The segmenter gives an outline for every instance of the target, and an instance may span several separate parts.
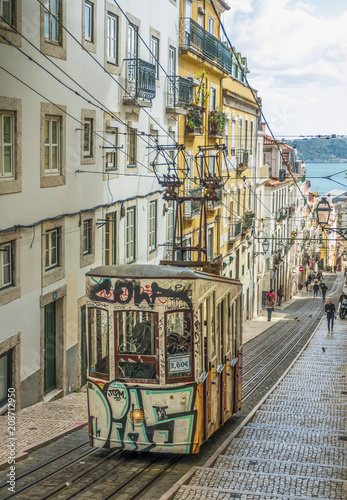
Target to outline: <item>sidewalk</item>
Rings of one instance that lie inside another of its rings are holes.
[[[265,307],[257,318],[251,320],[247,320],[243,325],[243,342],[245,343],[251,340],[262,333],[269,328],[275,324],[280,321],[287,321],[291,319],[290,315],[285,312],[286,308],[298,300],[305,298],[304,296],[300,297],[295,296],[287,301],[282,303],[280,307],[275,305],[275,309],[272,315],[271,322],[267,322],[267,312]]]
[[[7,467],[10,454],[8,445],[11,441],[15,441],[15,445],[16,461],[26,458],[30,452],[86,425],[88,421],[87,398],[87,394],[86,389],[81,392],[72,393],[60,399],[50,402],[40,402],[19,411],[15,414],[15,435],[10,437],[8,431],[8,417],[7,413],[0,417],[0,434],[3,438],[0,445],[0,469]]]

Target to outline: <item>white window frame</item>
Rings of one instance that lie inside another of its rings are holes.
[[[93,31],[94,23],[94,4],[87,0],[85,0],[84,7],[84,39],[89,42],[93,43],[94,35]],[[89,15],[88,17],[88,13],[89,11]],[[89,18],[89,23],[88,21]]]
[[[107,15],[107,62],[118,66],[118,47],[119,25],[119,17],[115,14],[108,12]]]
[[[62,0],[45,0],[44,19],[44,34],[45,40],[56,44],[61,45],[62,41],[62,28],[60,23],[62,23]],[[55,26],[56,32],[55,37],[53,34],[53,26]],[[56,12],[53,11],[53,6],[56,6]],[[48,28],[48,34],[47,31],[47,26]]]
[[[209,17],[208,20],[208,31],[211,35],[215,36],[215,22],[213,18]]]
[[[126,214],[126,262],[129,263],[136,261],[136,207],[134,206],[128,208]]]
[[[158,37],[152,35],[151,40],[151,53],[152,51],[151,58],[151,63],[155,66],[155,70],[156,80],[160,79],[159,78],[159,66],[160,46],[160,41]]]
[[[15,142],[14,131],[14,113],[7,111],[0,111],[0,177],[14,178],[14,146]],[[9,141],[5,142],[4,127],[4,121],[5,117],[10,119],[10,136]],[[10,147],[9,159],[10,157],[10,171],[5,173],[5,151]]]
[[[45,236],[45,270],[47,271],[54,268],[59,267],[59,246],[60,232],[58,227],[53,229],[46,231]]]
[[[105,235],[105,265],[112,265],[117,264],[117,215],[116,211],[111,213],[106,214]]]
[[[105,166],[106,170],[118,170],[118,136],[119,130],[115,127],[108,127],[106,129],[105,154],[106,163]]]
[[[217,92],[216,88],[212,87],[210,87],[210,111],[216,110],[217,96]]]
[[[87,255],[91,253],[92,247],[92,219],[87,219],[83,221],[83,238],[82,236],[83,244],[83,255]]]
[[[84,158],[92,158],[93,156],[93,137],[94,123],[94,119],[89,117],[85,117],[84,120],[83,141],[83,154]]]
[[[137,145],[138,147],[137,140],[137,129],[129,127],[128,126],[127,133],[128,140],[127,157],[128,167],[132,168],[137,167]]]
[[[0,290],[8,287],[13,286],[14,282],[13,277],[13,242],[8,242],[0,245]],[[5,274],[9,274],[9,279],[6,281]],[[5,272],[7,268],[7,273]]]
[[[45,115],[45,126],[44,161],[44,170],[45,174],[55,174],[60,173],[60,160],[61,138],[61,118],[58,116],[53,116]],[[56,127],[57,135],[56,140],[57,141],[53,142],[53,123],[56,123]],[[55,147],[56,153],[56,166],[53,165],[53,153]],[[47,139],[46,128],[48,122],[49,137]],[[45,162],[48,157],[48,163]]]
[[[148,239],[149,245],[149,253],[153,252],[157,250],[157,200],[155,200],[150,202],[149,213],[149,235]]]

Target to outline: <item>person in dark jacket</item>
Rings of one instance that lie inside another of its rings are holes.
[[[313,286],[314,297],[318,297],[319,287],[318,283],[316,280]]]
[[[281,284],[280,287],[277,291],[278,302],[278,306],[281,306],[281,304],[283,297],[284,293],[283,295],[283,289]]]
[[[322,298],[324,302],[325,301],[326,293],[328,289],[328,288],[323,281],[320,286],[322,294]]]
[[[335,313],[336,312],[335,307],[335,306],[332,302],[330,298],[325,306],[325,311],[327,314],[328,329],[328,333],[333,333],[333,329]]]

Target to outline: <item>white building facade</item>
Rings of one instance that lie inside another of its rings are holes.
[[[84,383],[86,375],[86,350],[85,273],[94,267],[104,264],[158,263],[163,256],[164,245],[172,235],[172,213],[162,201],[162,188],[158,183],[151,163],[155,158],[155,144],[173,144],[177,137],[177,120],[169,83],[177,73],[177,46],[178,7],[175,0],[155,1],[112,2],[51,0],[44,5],[35,0],[13,0],[0,25],[0,56],[4,68],[1,72],[0,103],[0,260],[1,270],[0,293],[0,412],[6,409],[7,387],[16,388],[18,406],[25,407],[53,394],[71,392]]]

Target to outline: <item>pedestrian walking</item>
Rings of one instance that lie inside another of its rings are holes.
[[[322,295],[322,300],[325,301],[326,293],[328,289],[328,287],[324,284],[326,283],[322,282],[320,287]]]
[[[336,273],[337,267],[337,265],[334,265],[334,273]]]
[[[308,297],[312,297],[313,295],[313,284],[310,283],[308,286]]]
[[[313,289],[314,297],[318,297],[319,287],[318,283],[319,282],[315,281],[313,287]]]
[[[306,288],[306,292],[308,293],[308,289],[309,287],[310,281],[307,279],[305,283]]]
[[[271,321],[271,316],[274,309],[274,306],[275,302],[270,293],[270,291],[267,295],[266,301],[265,304],[267,309],[268,317],[268,321]]]
[[[299,295],[301,298],[301,290],[302,292],[303,285],[300,281],[298,284],[298,289]]]
[[[334,320],[336,309],[335,311],[335,306],[332,302],[330,298],[325,306],[325,311],[327,315],[328,329],[328,333],[333,333]]]
[[[266,294],[266,297],[267,299],[270,295],[272,299],[275,304],[275,296],[274,291],[273,289],[269,289],[271,290]]]
[[[277,291],[278,302],[278,306],[281,306],[281,304],[283,297],[284,293],[283,295],[283,289],[281,284],[280,287]]]
[[[340,309],[342,301],[346,299],[347,299],[347,297],[345,293],[343,291],[339,298],[339,303],[338,310]]]

